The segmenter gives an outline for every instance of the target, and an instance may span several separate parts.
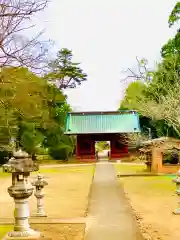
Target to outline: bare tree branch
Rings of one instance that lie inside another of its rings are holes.
[[[132,79],[134,81],[141,80],[145,82],[149,80],[150,80],[149,72],[150,74],[150,72],[147,66],[148,64],[147,60],[145,59],[143,59],[139,60],[137,56],[136,59],[138,66],[138,72],[133,71],[132,69],[128,68],[127,69],[125,72],[127,74],[126,78],[122,79],[121,81],[123,82],[129,79]]]
[[[45,43],[39,41],[39,37],[41,36],[43,32],[38,33],[37,35],[30,40],[22,35],[22,32],[29,29],[33,27],[30,22],[31,18],[38,12],[43,10],[46,6],[48,0],[0,0],[0,68],[6,66],[24,66],[29,68],[40,69],[42,64],[46,61],[47,47]]]
[[[33,14],[43,10],[47,5],[48,0],[1,0],[0,3],[1,12],[0,13],[0,18],[8,17],[19,18],[23,17],[23,20],[26,16],[27,18]]]
[[[172,84],[167,82],[162,84],[167,91],[166,95],[160,94],[158,88],[153,88],[153,99],[145,97],[146,96],[139,96],[133,104],[131,103],[131,107],[133,107],[143,115],[150,118],[154,120],[165,120],[168,125],[174,128],[175,131],[179,134],[180,134],[180,83],[178,75],[177,77],[177,81]]]

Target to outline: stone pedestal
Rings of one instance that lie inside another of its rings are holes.
[[[177,207],[175,211],[172,212],[176,215],[180,215],[180,196],[178,196],[177,199]]]
[[[2,239],[5,240],[36,240],[41,238],[40,233],[37,232],[32,229],[29,229],[28,232],[20,232],[14,231],[15,232],[10,232]]]
[[[40,194],[39,192],[36,192],[36,195],[35,195],[37,199],[37,211],[36,216],[39,217],[47,217],[47,216],[44,209],[44,195],[41,194],[43,194],[41,190]]]
[[[176,183],[176,187],[177,201],[177,207],[175,211],[173,213],[176,215],[180,215],[180,169],[177,173],[177,175],[176,179],[172,179],[174,180],[172,181]]]
[[[29,222],[28,217],[29,219],[29,209],[28,198],[23,198],[25,199],[14,199],[15,204],[14,217],[14,230],[8,233],[4,240],[8,240],[12,239],[12,240],[16,239],[17,240],[23,239],[28,239],[33,240],[37,239],[41,236],[40,233],[41,232],[36,232],[36,231],[30,228]],[[33,189],[31,186],[31,190],[33,191]],[[30,191],[28,191],[29,193],[30,195]]]

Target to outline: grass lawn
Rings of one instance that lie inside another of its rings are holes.
[[[1,239],[5,236],[7,232],[11,231],[13,228],[12,226],[8,225],[0,225],[0,239]]]
[[[40,170],[37,172],[43,173],[41,174],[45,175],[49,173],[54,173],[52,174],[58,173],[56,174],[63,173],[61,174],[66,173],[81,173],[90,172],[94,172],[95,165],[92,164],[91,166],[83,165],[85,166],[67,166],[63,167],[65,166],[59,167],[61,166],[53,167],[43,167],[41,168],[40,166]],[[36,175],[38,174],[34,172],[30,175],[34,176],[32,175]]]
[[[11,175],[12,174],[8,173],[3,172],[1,166],[0,169],[0,178],[3,178],[11,176]]]
[[[177,202],[175,191],[176,187],[172,180],[175,176],[165,176],[153,176],[131,177],[123,177],[117,179],[123,187],[126,194],[130,202],[132,207],[137,214],[139,219],[140,226],[145,237],[146,240],[151,239],[156,240],[160,239],[167,240],[179,240],[179,216],[174,215],[172,212],[175,210]],[[138,166],[137,167],[131,166],[130,169],[134,169],[140,171],[142,168]],[[122,166],[123,171],[127,167]],[[122,169],[119,166],[118,169]]]
[[[117,173],[126,174],[142,173],[143,173],[147,172],[147,168],[146,165],[142,165],[138,164],[140,165],[132,164],[133,165],[129,164],[116,164],[114,165],[117,172]]]
[[[84,235],[85,225],[83,224],[32,224],[31,227],[41,232],[43,236],[49,240],[51,239],[52,240],[82,240]],[[12,226],[5,225],[5,226],[0,225],[0,239],[1,239],[5,236],[7,232],[12,230]]]
[[[86,214],[90,188],[92,181],[95,165],[84,166],[48,168],[42,168],[40,171],[44,176],[48,182],[48,186],[45,187],[45,200],[44,198],[45,209],[47,213],[49,218],[73,218],[84,217]],[[4,178],[0,178],[0,218],[11,218],[13,215],[14,204],[12,199],[7,192],[7,188],[11,183],[11,179],[9,178],[5,180]],[[30,206],[30,210],[31,214],[36,213],[36,199],[33,195],[29,200]],[[37,172],[31,175],[32,181],[37,176]],[[6,208],[3,207],[6,206]]]
[[[74,157],[70,158],[68,161],[58,160],[47,159],[41,160],[39,159],[38,161],[40,165],[44,165],[57,164],[68,164],[66,165],[71,164],[85,164],[88,162],[86,161],[81,160],[74,158],[76,157]]]

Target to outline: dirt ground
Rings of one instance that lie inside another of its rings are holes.
[[[82,240],[84,235],[85,225],[83,224],[32,224],[32,228],[41,232],[42,234],[42,239],[47,240]],[[8,226],[4,227],[5,226],[0,226],[0,239],[2,239],[8,231],[12,230],[12,226]]]
[[[175,192],[175,184],[171,182],[173,177],[167,176],[150,177],[132,177],[120,178],[120,184],[123,184],[124,189],[126,194],[135,213],[142,232],[146,240],[180,240],[180,215],[175,215],[172,213],[176,208],[177,204],[177,200]]]
[[[94,170],[94,166],[79,166],[75,167],[71,167],[55,168],[50,169],[48,168],[40,170],[48,182],[48,186],[45,187],[45,201],[44,201],[46,213],[47,213],[49,218],[62,218],[60,219],[69,218],[76,218],[85,216],[88,202],[88,198]],[[14,204],[12,199],[7,192],[7,187],[11,185],[11,178],[0,177],[0,218],[12,218],[13,216]],[[36,199],[33,195],[29,200],[30,204],[30,211],[33,215],[36,211]],[[32,174],[32,181],[37,174],[38,173]]]

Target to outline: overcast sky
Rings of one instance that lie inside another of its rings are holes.
[[[45,36],[55,41],[56,49],[66,47],[72,49],[74,56],[74,60],[82,63],[81,66],[88,75],[88,81],[76,89],[68,91],[68,100],[75,110],[101,110],[117,110],[124,91],[124,85],[119,82],[123,77],[121,72],[127,68],[135,66],[135,60],[136,56],[148,59],[151,68],[155,62],[159,60],[161,47],[176,31],[168,28],[168,16],[177,0],[110,0],[52,0],[48,8],[41,16],[39,25],[45,27],[46,31]]]

